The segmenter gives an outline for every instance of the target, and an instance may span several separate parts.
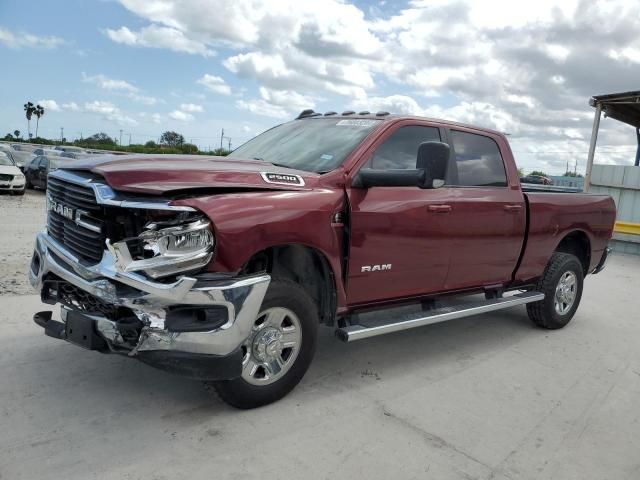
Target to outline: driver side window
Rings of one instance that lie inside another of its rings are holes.
[[[404,126],[399,128],[386,140],[378,147],[364,168],[383,170],[412,169],[416,168],[417,153],[419,145],[424,142],[431,141],[440,141],[440,136],[439,129],[434,127],[416,126]]]

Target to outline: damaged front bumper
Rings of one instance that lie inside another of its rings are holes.
[[[110,251],[106,249],[100,264],[87,266],[45,232],[41,232],[37,237],[29,275],[31,284],[41,292],[43,300],[48,303],[62,303],[61,322],[53,321],[49,312],[41,312],[33,318],[49,335],[99,351],[125,354],[160,368],[196,378],[212,380],[234,378],[240,375],[242,366],[242,343],[249,336],[270,282],[270,275],[235,277],[221,275],[183,276],[170,283],[152,281],[138,273],[120,271]],[[130,318],[119,319],[100,311],[106,307],[130,312]],[[85,332],[76,337],[69,327],[70,317],[78,326],[75,333]],[[88,300],[102,307],[87,312],[86,304]],[[201,332],[198,326],[214,325],[211,329]],[[197,320],[189,321],[194,312],[198,314]],[[62,289],[73,291],[64,297]],[[86,341],[81,336],[89,336],[91,341]],[[74,295],[82,300],[73,302]],[[131,328],[132,320],[137,327]]]

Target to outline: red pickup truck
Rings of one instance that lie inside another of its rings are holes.
[[[126,355],[163,369],[212,383],[223,400],[242,409],[268,404],[286,395],[301,380],[315,353],[318,324],[334,327],[340,340],[349,341],[524,304],[533,323],[552,330],[566,325],[578,309],[585,275],[603,269],[616,213],[614,202],[608,196],[522,189],[509,143],[500,132],[439,120],[367,112],[321,113],[305,111],[296,119],[266,131],[225,157],[129,155],[115,158],[87,159],[64,165],[49,175],[47,196],[48,228],[37,236],[29,277],[45,303],[61,303],[61,321],[54,320],[51,310],[37,313],[33,319],[48,335],[100,352]]]

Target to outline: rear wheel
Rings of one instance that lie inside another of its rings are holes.
[[[284,281],[273,281],[270,286],[252,330],[242,345],[243,355],[242,377],[230,380],[214,382],[213,386],[222,400],[235,407],[243,409],[255,408],[279,400],[292,390],[300,382],[311,362],[316,348],[318,317],[316,305],[308,294],[297,284]]]
[[[573,317],[580,303],[583,286],[583,268],[578,258],[571,254],[556,252],[552,256],[542,277],[539,281],[536,289],[545,294],[545,299],[539,302],[527,304],[527,311],[530,319],[538,326],[549,329],[558,329],[566,326]]]

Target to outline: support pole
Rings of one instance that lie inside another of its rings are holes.
[[[634,166],[640,166],[640,128],[636,128],[637,142],[637,149],[635,161]]]
[[[587,192],[590,186],[592,169],[594,159],[598,133],[602,109],[602,105],[598,102],[595,107],[596,107],[589,150],[587,162],[585,178],[583,191]]]

